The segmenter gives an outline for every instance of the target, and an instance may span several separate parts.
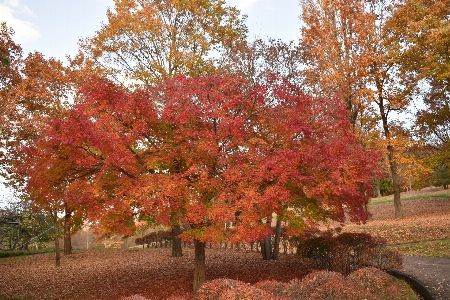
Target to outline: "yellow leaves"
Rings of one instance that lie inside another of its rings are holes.
[[[236,10],[226,7],[222,0],[165,0],[155,1],[115,0],[115,11],[108,11],[108,21],[94,37],[85,41],[82,46],[83,51],[101,66],[119,74],[122,79],[126,73],[131,79],[147,84],[178,74],[183,74],[191,76],[205,75],[213,71],[213,65],[218,58],[210,54],[213,47],[220,52],[230,46],[230,42],[244,40],[246,29]]]
[[[249,143],[255,146],[266,146],[267,144],[267,142],[260,138],[254,137],[250,139],[249,138]]]

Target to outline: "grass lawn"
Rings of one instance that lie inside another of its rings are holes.
[[[446,192],[428,193],[430,194],[420,195],[415,195],[407,196],[407,194],[406,193],[403,198],[401,195],[401,201],[405,201],[422,199],[426,198],[427,199],[434,199],[445,198],[450,200],[450,191],[444,191]],[[391,196],[387,196],[378,198],[372,198],[369,203],[369,205],[374,205],[393,202],[394,199],[393,195],[389,195]]]
[[[446,239],[442,240],[428,241],[423,241],[411,243],[407,243],[395,245],[391,245],[390,248],[395,249],[404,255],[409,256],[434,257],[450,257],[450,239]]]

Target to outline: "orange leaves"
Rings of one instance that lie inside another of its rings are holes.
[[[345,210],[356,213],[356,220],[364,217],[357,208],[364,206],[370,181],[376,165],[377,157],[361,149],[348,131],[348,123],[345,112],[336,99],[315,100],[302,94],[298,88],[282,80],[272,80],[265,93],[253,93],[251,86],[241,79],[216,77],[194,78],[176,76],[144,91],[128,92],[106,81],[100,80],[83,89],[84,98],[61,120],[53,120],[54,126],[49,127],[48,138],[39,141],[39,147],[46,150],[51,157],[34,165],[42,177],[54,180],[58,169],[58,180],[66,180],[60,196],[73,205],[81,205],[88,219],[101,221],[105,230],[128,232],[135,229],[133,219],[150,217],[168,226],[189,223],[193,229],[193,236],[202,240],[223,239],[223,223],[235,222],[234,239],[248,240],[259,237],[271,230],[262,220],[270,221],[274,212],[288,222],[305,224],[307,219],[315,220],[329,210],[328,216],[340,218]],[[309,212],[297,215],[288,213],[289,207]],[[305,189],[312,204],[305,205]],[[36,181],[36,187],[46,185],[43,181]],[[31,173],[30,183],[36,180]]]
[[[247,30],[239,13],[236,9],[226,6],[224,1],[214,0],[160,0],[154,1],[116,0],[114,9],[108,12],[108,23],[103,25],[93,38],[87,39],[83,42],[82,48],[89,58],[103,68],[109,68],[122,82],[144,84],[154,83],[161,79],[170,78],[177,74],[196,76],[212,73],[218,60],[212,53],[223,53],[235,43],[239,41],[243,42]]]

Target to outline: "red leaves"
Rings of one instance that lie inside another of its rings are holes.
[[[82,204],[90,219],[102,221],[108,230],[118,230],[120,226],[134,229],[133,216],[151,216],[168,225],[186,222],[206,229],[195,233],[197,238],[213,240],[224,235],[217,230],[226,222],[234,222],[236,227],[236,238],[248,240],[267,233],[267,226],[258,226],[263,219],[271,220],[272,212],[297,225],[296,218],[318,220],[326,214],[342,222],[346,210],[356,220],[365,219],[364,209],[370,189],[371,178],[376,168],[377,157],[361,149],[350,132],[345,110],[336,99],[314,99],[303,94],[299,88],[281,80],[272,80],[271,86],[253,88],[241,79],[216,77],[196,78],[176,76],[146,90],[126,91],[107,81],[99,80],[82,89],[84,97],[61,121],[55,120],[47,133],[48,138],[39,141],[37,145],[48,154],[45,161],[38,159],[34,165],[40,175],[55,181],[56,169],[60,179],[66,180],[62,197],[74,205]],[[49,181],[39,181],[30,173],[30,182],[36,181],[34,187],[45,186]],[[288,212],[288,207],[307,212],[297,215]],[[78,201],[69,193],[79,194],[82,201]]]
[[[224,299],[277,299],[281,300],[294,299],[399,299],[406,294],[413,293],[411,289],[388,274],[375,268],[364,268],[354,272],[347,277],[342,276],[340,273],[327,271],[313,271],[301,280],[295,279],[288,282],[281,282],[266,280],[257,283],[253,285],[238,280],[224,279],[218,279],[210,281],[203,285],[194,299],[201,300]]]

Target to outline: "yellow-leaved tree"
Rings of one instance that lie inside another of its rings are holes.
[[[246,40],[247,29],[244,23],[245,17],[235,8],[226,5],[225,0],[115,0],[115,7],[107,12],[108,22],[91,38],[83,40],[80,45],[85,57],[95,62],[97,66],[107,71],[110,78],[114,78],[118,81],[137,84],[152,84],[159,80],[172,77],[177,74],[196,76],[211,74],[229,48],[232,48]]]

